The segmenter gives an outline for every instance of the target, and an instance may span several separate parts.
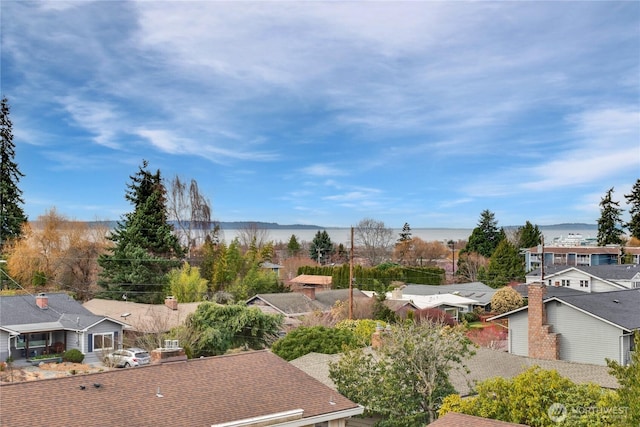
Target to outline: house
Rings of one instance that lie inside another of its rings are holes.
[[[414,305],[420,309],[435,308],[439,309],[450,315],[454,320],[460,320],[460,314],[473,311],[474,308],[480,304],[477,300],[468,298],[452,293],[414,294],[405,294],[405,289],[415,290],[417,286],[424,286],[422,285],[413,285],[413,288],[397,288],[386,294],[386,299],[390,301],[411,301]],[[369,294],[373,294],[371,291]]]
[[[120,347],[122,343],[122,332],[126,322],[104,316],[93,314],[70,296],[64,293],[36,294],[0,296],[0,361],[10,356],[17,361],[44,354],[59,353],[72,349],[79,349],[85,356],[85,361],[89,363],[101,361],[103,353]]]
[[[332,288],[332,276],[314,275],[310,275],[302,274],[304,275],[299,275],[288,282],[288,285],[293,292],[302,288],[314,288],[316,291],[329,290]]]
[[[488,319],[490,321],[504,318],[508,319],[508,351],[513,354],[542,359],[561,360],[598,365],[606,365],[606,359],[614,360],[622,364],[629,363],[634,346],[633,332],[640,330],[640,289],[634,289],[596,293],[585,293],[544,298],[548,287],[542,284],[528,284],[528,306]]]
[[[282,265],[277,264],[265,261],[260,264],[260,268],[274,272],[279,279],[280,277],[280,270],[284,268]]]
[[[188,303],[179,303],[173,296],[167,296],[165,300],[164,304],[147,304],[117,300],[93,299],[83,303],[83,306],[91,312],[96,315],[109,317],[115,319],[121,319],[128,324],[125,332],[135,332],[146,333],[165,332],[183,323],[188,315],[196,311],[200,302]]]
[[[425,295],[450,294],[456,295],[477,301],[477,307],[481,307],[486,311],[490,310],[491,299],[497,290],[481,282],[471,282],[467,283],[461,283],[445,285],[429,285],[407,284],[402,290],[403,295]]]
[[[570,244],[572,245],[542,246],[524,249],[525,261],[525,270],[529,271],[540,267],[543,257],[545,267],[557,265],[560,266],[587,266],[610,265],[619,264],[624,255],[631,256],[631,263],[640,264],[640,247],[626,247],[618,245],[596,246],[585,246]]]
[[[622,264],[614,265],[580,266],[545,266],[544,273],[540,268],[532,271],[526,275],[526,283],[537,283],[541,281],[541,275],[544,274],[544,281],[547,286],[552,286],[563,287],[588,292],[605,292],[625,289],[640,288],[640,265]]]
[[[363,412],[363,408],[272,353],[264,350],[145,366],[137,368],[2,385],[0,389],[0,424],[8,426],[26,425],[39,426],[101,426],[108,425],[206,427],[275,426],[299,427],[314,426],[343,427],[348,419]],[[38,408],[32,411],[16,410],[17,401],[20,406]]]
[[[262,313],[281,314],[285,317],[285,326],[292,327],[298,326],[300,322],[299,318],[317,312],[326,312],[330,311],[337,301],[349,301],[350,297],[349,293],[349,289],[330,290],[318,292],[312,287],[301,289],[297,292],[258,294],[248,299],[245,303],[249,306],[255,306],[261,309]],[[354,300],[368,298],[364,293],[357,289],[353,289],[353,296]]]

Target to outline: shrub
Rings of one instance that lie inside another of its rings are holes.
[[[317,326],[313,327],[299,327],[274,343],[271,350],[280,357],[288,361],[292,360],[313,352],[328,354],[336,354],[350,348],[354,348],[359,346],[358,339],[353,331],[346,329],[328,328],[323,326]]]
[[[77,349],[72,349],[65,351],[62,356],[63,360],[66,362],[77,363],[81,363],[84,359],[84,354]]]
[[[385,322],[369,319],[351,320],[347,319],[340,322],[336,325],[336,328],[341,329],[347,329],[352,331],[365,346],[371,345],[371,338],[377,327],[379,325],[384,328],[387,324]]]
[[[479,316],[477,313],[473,312],[466,312],[468,313],[464,313],[464,320],[469,323],[477,322],[479,320]]]

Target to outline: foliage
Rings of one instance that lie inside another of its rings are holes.
[[[353,401],[363,405],[367,414],[380,416],[384,419],[377,425],[382,426],[408,426],[424,425],[434,420],[442,398],[454,392],[448,377],[451,370],[457,368],[464,368],[463,359],[472,353],[471,344],[466,338],[462,327],[446,327],[428,322],[418,323],[407,322],[390,326],[390,332],[384,332],[382,347],[378,350],[371,352],[365,352],[360,348],[344,354],[338,362],[330,364],[330,377],[336,385],[339,392]]]
[[[355,333],[349,329],[343,328],[330,328],[323,326],[315,326],[311,327],[300,327],[294,330],[274,343],[271,349],[273,353],[288,361],[301,357],[309,353],[336,354],[361,345]]]
[[[371,338],[377,327],[379,326],[384,328],[387,324],[383,321],[368,319],[358,319],[360,320],[345,319],[345,320],[338,322],[336,326],[337,329],[347,329],[353,332],[361,343],[365,346],[371,345]]]
[[[180,265],[180,259],[184,254],[184,249],[180,245],[177,238],[172,234],[172,226],[168,224],[165,200],[165,191],[159,170],[154,173],[148,171],[148,162],[144,160],[137,173],[131,177],[125,197],[134,207],[134,211],[124,215],[117,225],[110,238],[115,244],[108,254],[102,255],[98,261],[102,268],[100,285],[106,289],[105,298],[116,299],[125,294],[129,299],[140,302],[158,302],[163,300],[166,281],[166,273]]]
[[[637,239],[640,239],[640,178],[636,180],[636,181],[632,188],[630,193],[624,195],[627,201],[630,206],[629,211],[630,217],[630,221],[625,225],[629,230],[631,236]]]
[[[478,281],[480,276],[488,266],[488,260],[483,256],[475,252],[467,253],[460,251],[460,254],[457,265],[456,276],[459,280],[466,282],[473,282]]]
[[[486,258],[490,258],[500,242],[506,237],[503,229],[498,229],[494,213],[488,210],[484,210],[482,213],[477,225],[473,230],[464,249],[460,251],[461,254],[474,252],[479,254]]]
[[[449,314],[442,310],[437,308],[424,308],[415,311],[414,316],[417,322],[429,322],[435,324],[445,325],[450,326],[454,326],[456,323],[455,319]]]
[[[521,307],[524,305],[524,300],[520,294],[516,290],[506,285],[505,287],[498,289],[491,298],[491,310],[499,315]]]
[[[358,223],[354,230],[356,248],[360,257],[366,260],[371,266],[375,266],[389,259],[391,244],[393,237],[393,230],[385,226],[384,222],[374,220],[370,218],[365,218]]]
[[[296,256],[300,253],[301,247],[295,234],[292,234],[287,245],[287,249],[289,256]]]
[[[501,343],[508,339],[508,333],[506,328],[498,324],[491,324],[483,327],[470,329],[467,333],[467,337],[475,344],[481,347],[495,349],[499,349]]]
[[[617,390],[616,398],[611,406],[615,406],[627,409],[625,415],[627,417],[617,421],[617,425],[627,425],[631,426],[640,425],[640,406],[637,401],[640,395],[640,331],[636,331],[634,335],[634,346],[635,350],[628,365],[624,366],[613,360],[607,360],[607,365],[609,368],[611,375],[615,376],[620,386]]]
[[[168,281],[171,292],[178,302],[183,303],[202,301],[207,293],[207,280],[202,278],[198,267],[192,267],[185,261],[180,269],[173,269],[168,274]]]
[[[610,244],[622,244],[623,240],[622,219],[621,220],[622,209],[619,208],[619,202],[613,201],[612,196],[614,189],[613,187],[607,191],[605,195],[601,200],[600,204],[601,210],[601,215],[597,222],[598,227],[597,240],[598,246],[604,246]]]
[[[18,186],[20,179],[25,175],[19,170],[18,165],[15,161],[15,145],[13,141],[12,123],[10,117],[10,109],[7,98],[5,96],[0,102],[0,251],[2,250],[6,242],[17,238],[21,236],[22,226],[27,222],[27,218],[22,207],[24,203],[22,196],[22,191]]]
[[[7,266],[11,276],[24,287],[33,286],[47,286],[53,289],[72,292],[78,300],[89,300],[97,290],[94,288],[97,276],[96,261],[108,245],[106,237],[107,228],[102,225],[90,225],[86,222],[72,221],[61,215],[54,208],[38,218],[36,223],[24,223],[21,239],[12,241],[5,249],[8,256]]]
[[[220,305],[209,302],[202,302],[195,311],[187,317],[184,326],[173,329],[169,334],[172,338],[179,339],[182,345],[189,350],[194,357],[220,355],[231,349],[240,347],[254,349],[259,349],[267,347],[273,342],[283,322],[283,316],[262,313],[258,308],[241,305]]]
[[[256,264],[242,277],[238,277],[234,284],[227,289],[233,296],[236,301],[243,301],[257,294],[268,293],[277,293],[286,292],[287,288],[280,282],[276,273],[270,270],[260,268]]]
[[[517,234],[516,248],[530,248],[535,247],[542,243],[543,234],[536,224],[535,226],[528,221],[527,220],[523,227],[519,227]]]
[[[465,314],[464,312],[463,318],[467,323],[471,323],[476,322],[479,320],[479,316],[477,313],[473,312],[466,312]]]
[[[497,377],[483,381],[475,387],[476,395],[462,400],[458,394],[446,397],[439,412],[440,417],[449,412],[456,412],[515,423],[521,423],[534,427],[557,426],[556,422],[551,420],[548,411],[552,404],[559,403],[566,407],[569,419],[564,420],[572,426],[601,426],[608,425],[602,418],[602,414],[597,411],[580,411],[581,408],[595,408],[614,392],[605,390],[594,384],[576,384],[554,371],[544,370],[535,365],[512,379]]]
[[[327,262],[323,260],[328,260],[334,252],[334,247],[328,234],[326,230],[318,231],[314,237],[309,248],[309,257],[314,260],[316,260],[320,265]]]
[[[490,259],[487,268],[479,274],[479,280],[494,288],[499,288],[513,281],[524,281],[525,269],[524,257],[520,253],[517,247],[510,243],[508,239],[503,239],[498,245]]]
[[[405,222],[403,226],[402,230],[399,234],[399,237],[398,242],[403,242],[410,241],[412,238],[411,228],[410,228],[409,224]]]
[[[441,285],[445,283],[445,273],[443,269],[438,267],[406,267],[395,264],[386,264],[381,264],[376,267],[366,267],[359,265],[354,265],[353,270],[354,286],[359,289],[375,291],[377,284],[382,284],[386,287],[390,286],[394,281],[417,284]],[[335,289],[345,289],[349,287],[349,272],[350,266],[347,264],[338,266],[303,266],[298,269],[297,274],[304,274],[332,276],[332,287]]]
[[[65,351],[62,356],[63,361],[67,362],[76,363],[82,363],[84,359],[84,355],[80,350],[76,349],[70,349],[66,351]]]

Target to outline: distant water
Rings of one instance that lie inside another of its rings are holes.
[[[350,244],[350,228],[328,228],[320,230],[312,229],[267,229],[267,240],[277,242],[288,242],[293,234],[299,242],[311,242],[318,231],[326,230],[331,240],[335,244],[342,244],[349,248]],[[411,230],[412,237],[418,237],[425,241],[441,241],[446,242],[450,240],[456,241],[461,240],[467,240],[472,233],[472,229],[447,228],[417,228]],[[554,238],[566,238],[570,236],[580,235],[584,238],[595,238],[597,234],[597,228],[586,228],[582,229],[576,228],[565,229],[559,228],[547,229],[540,227],[545,239],[545,244],[550,244]],[[239,230],[233,229],[223,229],[221,239],[228,243],[232,241],[239,234]],[[394,240],[398,238],[402,229],[393,229],[394,236]]]

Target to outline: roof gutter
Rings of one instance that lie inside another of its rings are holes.
[[[258,425],[271,425],[275,427],[303,427],[313,425],[327,421],[342,419],[361,414],[364,412],[364,406],[358,405],[357,407],[335,412],[328,413],[311,417],[302,418],[304,411],[303,409],[297,409],[241,420],[211,425],[211,427],[241,427]],[[289,420],[278,423],[277,420],[288,419]]]

